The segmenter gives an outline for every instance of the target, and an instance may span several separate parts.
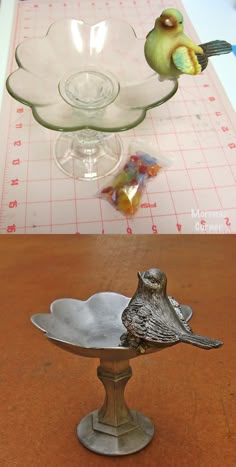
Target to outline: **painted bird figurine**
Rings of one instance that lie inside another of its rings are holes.
[[[121,318],[124,325],[128,332],[120,337],[122,345],[127,345],[136,348],[139,353],[144,353],[148,347],[158,345],[172,345],[181,342],[191,344],[195,346],[207,349],[217,348],[223,345],[223,342],[210,338],[194,334],[184,317],[177,313],[166,293],[167,281],[166,275],[158,269],[151,269],[145,272],[138,272],[138,278],[139,278],[137,290],[124,311]]]
[[[156,19],[154,28],[147,34],[144,50],[146,60],[150,67],[159,74],[161,79],[177,78],[182,74],[187,74],[194,75],[198,74],[205,69],[208,63],[208,57],[215,55],[219,55],[228,53],[232,51],[232,45],[225,41],[216,40],[199,45],[195,44],[189,37],[184,34],[183,17],[180,11],[170,8],[163,11],[160,17]]]

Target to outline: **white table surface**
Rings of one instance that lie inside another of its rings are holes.
[[[228,41],[232,44],[236,44],[236,0],[182,0],[188,14],[193,23],[201,42],[205,42],[214,39],[224,39]],[[13,20],[15,7],[17,0],[0,0],[0,111],[3,92],[5,85],[6,71]],[[236,110],[236,58],[233,53],[223,56],[219,61],[218,57],[212,58],[211,61],[235,110]]]

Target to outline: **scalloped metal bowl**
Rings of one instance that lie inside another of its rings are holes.
[[[87,301],[66,298],[57,300],[52,303],[50,307],[51,313],[43,314],[36,314],[31,317],[32,323],[38,328],[44,332],[51,342],[73,353],[88,357],[100,358],[106,360],[128,360],[138,356],[135,350],[133,349],[120,346],[120,337],[126,330],[123,325],[121,319],[121,314],[126,307],[130,299],[123,295],[111,292],[102,292],[92,295]],[[181,304],[181,311],[188,321],[192,315],[192,311],[190,307]],[[165,348],[165,346],[161,345],[148,349],[147,353],[151,353]]]
[[[83,20],[63,19],[52,24],[44,37],[26,39],[16,48],[16,60],[19,68],[7,78],[7,89],[12,96],[23,103],[32,107],[34,118],[42,125],[53,130],[64,131],[75,131],[83,129],[90,129],[106,132],[112,132],[126,130],[136,126],[144,119],[148,109],[158,106],[171,98],[178,89],[178,80],[170,80],[160,81],[158,74],[152,72],[146,62],[144,55],[144,39],[138,39],[132,27],[124,21],[115,19],[108,19],[93,25],[86,24]]]

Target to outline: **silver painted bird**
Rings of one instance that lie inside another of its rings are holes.
[[[175,308],[171,303],[166,293],[167,281],[166,275],[158,269],[151,269],[145,272],[139,272],[138,275],[139,280],[137,290],[124,311],[121,318],[124,325],[128,332],[126,339],[127,343],[131,342],[131,346],[135,347],[135,339],[137,344],[136,347],[138,351],[145,352],[145,344],[153,346],[163,344],[168,345],[172,345],[179,342],[182,342],[206,349],[218,348],[224,344],[218,340],[194,334],[185,319],[176,312]],[[124,336],[122,341],[125,342]]]
[[[205,69],[208,63],[208,57],[215,55],[219,55],[228,53],[232,51],[232,45],[225,41],[216,40],[199,45],[195,44],[189,37],[184,34],[183,27],[183,16],[180,11],[170,8],[163,11],[160,17],[156,19],[154,28],[149,33],[146,38],[144,49],[145,58],[150,67],[159,74],[162,79],[169,78],[177,78],[182,74],[187,74],[194,75],[198,74]]]

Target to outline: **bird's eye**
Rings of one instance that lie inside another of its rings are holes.
[[[183,24],[183,21],[179,21],[179,24]]]
[[[157,284],[158,286],[158,281],[156,281],[156,279],[152,277],[152,278],[149,279],[152,284]]]

